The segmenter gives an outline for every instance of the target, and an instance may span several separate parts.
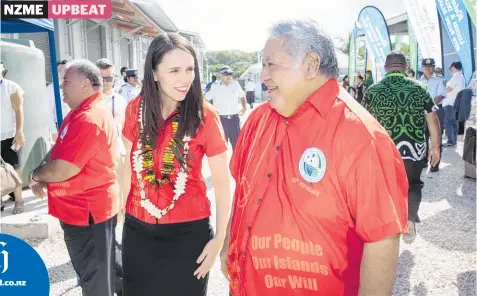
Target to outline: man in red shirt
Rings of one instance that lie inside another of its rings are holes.
[[[87,296],[94,295],[112,296],[114,292],[114,277],[113,268],[115,259],[114,250],[118,187],[116,182],[114,132],[112,115],[101,102],[102,77],[98,68],[88,60],[77,60],[68,64],[62,87],[65,102],[72,110],[63,121],[57,141],[41,165],[30,174],[30,185],[35,195],[44,198],[44,188],[48,188],[48,197],[49,213],[60,220],[64,233],[65,242],[74,268],[79,276],[83,294]]]
[[[298,295],[302,296],[313,295],[333,296],[338,295],[391,295],[399,252],[399,235],[407,232],[407,179],[402,159],[394,144],[380,124],[337,83],[338,67],[333,44],[314,21],[282,21],[272,28],[271,35],[264,48],[262,80],[268,87],[269,103],[265,103],[252,113],[242,130],[230,166],[236,185],[233,214],[229,224],[228,242],[221,255],[223,268],[230,281],[230,291],[233,296]]]

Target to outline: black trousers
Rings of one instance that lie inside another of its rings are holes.
[[[236,144],[240,131],[240,119],[237,113],[236,115],[235,115],[225,116],[221,115],[220,117],[221,121],[224,131],[226,139],[226,141],[230,141],[230,142],[234,151]]]
[[[199,280],[192,274],[200,265],[196,262],[206,245],[213,238],[213,231],[208,218],[189,222],[169,224],[152,224],[146,223],[126,213],[125,223],[123,230],[122,253],[123,273],[123,296],[206,296],[207,292],[208,276]]]
[[[75,226],[60,222],[64,232],[64,237],[67,249],[73,266],[80,279],[80,285],[82,289],[83,296],[113,296],[115,291],[114,281],[115,271],[115,229],[117,221],[116,216],[104,222],[95,224],[90,213],[89,226]]]
[[[421,175],[425,165],[423,162],[419,162],[407,160],[404,160],[404,163],[409,184],[408,195],[408,220],[415,222],[420,222],[418,214],[419,209],[422,198],[422,188],[424,187],[424,183],[421,179]]]

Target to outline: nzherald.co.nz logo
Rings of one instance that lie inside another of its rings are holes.
[[[111,1],[105,0],[84,1],[80,0],[70,0],[60,1],[53,0],[49,1],[1,1],[1,5],[0,7],[2,19],[21,18],[49,18],[53,19],[64,18],[104,18],[106,19],[111,18]]]

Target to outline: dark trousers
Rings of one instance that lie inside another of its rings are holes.
[[[240,119],[238,115],[236,114],[237,115],[224,116],[222,115],[220,116],[226,139],[226,141],[230,141],[231,144],[234,151],[235,148],[239,133],[240,133]]]
[[[405,167],[408,180],[409,184],[408,195],[408,220],[415,222],[420,222],[418,212],[422,198],[422,189],[425,183],[421,181],[421,175],[425,165],[423,162],[407,160],[404,160]]]
[[[452,106],[445,106],[444,109],[445,115],[444,124],[446,132],[446,134],[448,138],[448,144],[455,145],[457,144],[457,137],[459,129],[459,126],[457,121],[455,118],[454,107]]]
[[[247,91],[246,94],[247,103],[249,104],[251,109],[253,108],[253,104],[255,100],[255,92],[253,91]]]
[[[115,254],[115,229],[117,221],[116,216],[102,223],[95,224],[90,213],[89,226],[75,226],[60,222],[64,232],[64,237],[66,245],[73,267],[80,279],[83,296],[114,296]]]
[[[439,144],[440,152],[440,158],[441,160],[442,154],[442,150],[443,146],[442,143],[442,139],[444,128],[444,110],[440,104],[439,108],[436,112],[439,120],[440,128]],[[425,134],[427,145],[428,150],[426,152],[426,162],[427,164],[429,160],[428,158],[429,150],[431,146],[430,140],[430,134],[426,123],[425,132]],[[440,159],[439,161],[433,168],[439,168],[440,162]]]

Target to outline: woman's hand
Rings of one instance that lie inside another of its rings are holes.
[[[205,278],[205,277],[212,267],[217,256],[223,245],[223,240],[216,237],[208,242],[200,256],[198,257],[197,262],[201,266],[194,272],[194,276],[198,279]]]

